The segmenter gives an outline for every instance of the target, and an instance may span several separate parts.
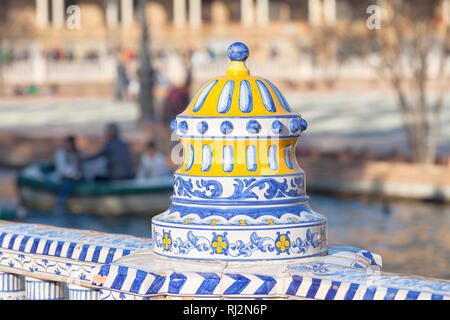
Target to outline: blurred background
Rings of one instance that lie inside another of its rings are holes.
[[[450,279],[450,47],[450,0],[82,0],[0,0],[0,219],[48,224],[65,227],[90,229],[149,237],[151,214],[93,214],[82,209],[60,214],[48,209],[55,203],[36,205],[30,198],[46,199],[60,191],[41,182],[26,182],[34,188],[24,191],[23,170],[31,165],[52,162],[56,151],[68,135],[76,136],[78,149],[91,156],[103,147],[105,126],[113,121],[119,125],[123,139],[129,146],[136,166],[149,141],[153,141],[158,152],[164,155],[169,172],[179,166],[173,154],[177,141],[169,129],[170,121],[186,108],[192,96],[209,79],[224,74],[229,62],[225,52],[232,42],[241,41],[248,45],[251,54],[247,64],[252,74],[265,77],[277,85],[293,109],[308,121],[308,128],[297,145],[297,160],[306,173],[308,191],[311,207],[329,218],[329,243],[356,246],[382,254],[385,271]],[[78,205],[91,196],[85,193],[74,200]],[[110,201],[124,201],[117,189]],[[140,194],[153,193],[155,189],[148,186]],[[133,198],[135,206],[150,206]]]

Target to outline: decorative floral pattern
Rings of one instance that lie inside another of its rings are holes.
[[[164,240],[166,233],[160,234],[154,228],[153,235],[156,250],[161,249],[169,252],[175,255],[185,256],[193,250],[199,253],[209,253],[212,255],[218,255],[222,254],[236,257],[249,258],[256,252],[264,253],[269,252],[274,252],[278,255],[283,253],[306,254],[311,249],[323,249],[319,232],[313,232],[308,228],[306,232],[306,236],[303,240],[299,237],[291,241],[289,236],[290,230],[283,234],[277,232],[275,238],[267,237],[261,237],[256,232],[252,232],[247,242],[240,240],[233,242],[228,239],[227,232],[220,234],[212,233],[212,238],[210,241],[206,236],[195,235],[192,231],[188,231],[186,239],[179,237],[173,240],[173,244],[167,251]]]
[[[170,231],[168,232],[164,232],[163,236],[163,240],[162,240],[164,251],[170,251],[170,249],[172,245],[172,240],[170,235]]]
[[[245,200],[249,199],[262,200],[266,200],[279,199],[291,197],[300,197],[304,195],[302,192],[304,183],[302,177],[297,177],[289,181],[285,178],[281,181],[271,178],[255,179],[257,178],[246,178],[242,179],[238,178],[233,179],[234,183],[233,185],[234,189],[233,193],[229,196],[223,196],[224,188],[219,180],[207,179],[201,179],[196,181],[194,186],[192,178],[184,179],[178,175],[174,182],[174,195],[180,197],[205,199],[206,200]],[[262,190],[266,190],[261,197],[255,193],[255,189]]]
[[[277,252],[278,255],[282,253],[285,253],[290,254],[289,251],[289,249],[291,245],[289,235],[290,232],[289,231],[285,234],[280,234],[280,232],[277,232],[278,237],[276,238],[275,243],[276,243],[275,248]]]
[[[220,235],[220,234],[213,233],[214,236],[211,242],[212,250],[211,254],[215,254],[214,253],[227,255],[228,253],[228,249],[229,243],[226,237],[227,232],[224,232],[224,233]]]

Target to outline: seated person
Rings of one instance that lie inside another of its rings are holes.
[[[110,180],[133,179],[134,177],[132,155],[128,144],[121,139],[120,134],[120,130],[117,124],[111,123],[106,128],[106,139],[107,141],[103,149],[97,154],[84,160],[87,161],[97,160],[103,157],[106,161],[106,169],[104,174],[95,176],[95,180]]]
[[[166,165],[166,163],[164,155],[156,149],[155,144],[153,141],[148,142],[144,151],[141,156],[136,178],[140,180],[152,178],[157,177],[167,176],[170,172]]]
[[[67,136],[64,141],[63,146],[56,151],[54,159],[56,173],[62,179],[63,185],[58,198],[55,210],[57,211],[61,211],[76,181],[80,181],[82,178],[82,153],[78,150],[75,137],[71,136]]]

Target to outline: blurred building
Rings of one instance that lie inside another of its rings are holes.
[[[247,43],[252,50],[252,70],[262,75],[270,74],[273,79],[281,75],[289,78],[305,78],[317,76],[308,66],[300,67],[303,73],[299,75],[300,63],[313,64],[316,58],[311,56],[311,51],[316,52],[318,33],[331,29],[335,32],[347,33],[350,21],[353,30],[366,30],[367,8],[379,0],[148,0],[145,13],[149,24],[151,45],[155,63],[162,57],[173,52],[184,53],[190,50],[194,62],[197,66],[195,78],[207,79],[225,67],[224,49],[233,41],[239,40]],[[109,82],[115,77],[117,53],[126,60],[132,61],[139,51],[141,30],[139,0],[0,0],[0,39],[3,82],[12,84],[28,82],[43,83]],[[367,71],[355,70],[351,74],[366,77]],[[272,60],[269,70],[265,70],[268,57]],[[337,49],[333,47],[330,55],[334,57]],[[331,66],[325,73],[333,75]]]

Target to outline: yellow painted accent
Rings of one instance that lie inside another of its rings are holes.
[[[244,61],[232,61],[229,68],[227,69],[226,74],[227,76],[234,77],[232,76],[239,77],[249,76],[249,71],[246,66]]]
[[[247,223],[243,220],[241,220],[239,221],[241,225],[245,225]]]
[[[234,140],[216,139],[203,139],[181,138],[180,140],[183,145],[185,153],[184,162],[175,173],[205,176],[247,176],[274,175],[294,174],[303,172],[293,165],[293,169],[289,169],[286,164],[284,154],[284,149],[288,144],[295,145],[297,138],[285,138],[277,140],[257,139],[238,139]],[[223,171],[223,147],[230,144],[233,148],[234,160],[233,170],[230,172]],[[255,145],[257,149],[257,169],[254,171],[248,171],[246,161],[246,148],[250,145]],[[212,163],[210,171],[201,172],[202,158],[202,149],[205,144],[210,145],[212,152]],[[270,170],[268,162],[268,149],[271,144],[277,145],[277,154],[278,170]],[[194,163],[189,171],[185,171],[189,157],[189,150],[188,145],[192,145],[194,152]],[[291,160],[294,164],[296,161],[294,155]]]
[[[185,220],[184,224],[188,224],[191,220],[190,218],[186,220]]]
[[[212,220],[211,225],[215,225],[217,221],[218,220]]]
[[[246,117],[270,116],[289,115],[297,115],[297,113],[291,112],[287,112],[282,106],[271,86],[262,78],[247,76],[237,71],[237,74],[232,76],[226,76],[218,77],[207,82],[198,92],[193,98],[186,110],[180,114],[181,116],[202,117]],[[231,106],[227,113],[219,113],[217,110],[217,105],[220,94],[225,84],[228,80],[235,80]],[[245,79],[249,82],[252,93],[252,100],[253,104],[252,111],[248,113],[242,112],[239,107],[240,81]],[[276,112],[270,112],[264,107],[260,93],[255,80],[260,80],[266,85],[275,104]],[[219,80],[212,88],[204,101],[203,105],[199,111],[195,112],[192,110],[200,93],[210,82],[215,80]]]

